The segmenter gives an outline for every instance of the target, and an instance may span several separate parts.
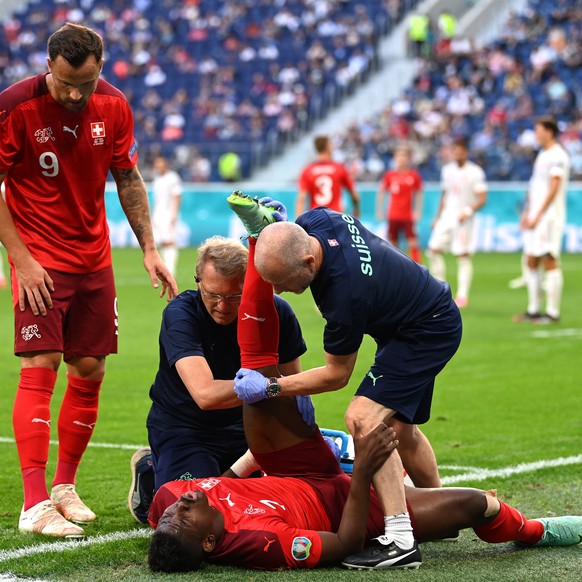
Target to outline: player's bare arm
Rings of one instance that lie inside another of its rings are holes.
[[[470,218],[481,208],[486,204],[487,200],[487,190],[481,190],[476,193],[476,199],[474,203],[464,208],[461,214],[460,218],[460,222],[464,222],[466,220]]]
[[[548,194],[536,216],[528,222],[527,228],[534,229],[555,199],[559,191],[561,184],[562,180],[562,176],[552,176],[550,179]]]
[[[304,190],[300,190],[298,193],[296,203],[296,217],[303,213],[305,210],[305,205],[307,196],[307,192]]]
[[[385,462],[390,454],[397,447],[395,432],[384,424],[380,424],[371,432],[367,435],[354,441],[356,451],[354,467],[350,488],[349,495],[343,510],[342,517],[337,533],[319,532],[322,542],[322,551],[319,565],[338,563],[348,555],[361,551],[364,544],[366,533],[370,492],[372,477]]]
[[[423,189],[418,189],[420,190],[415,191],[414,198],[414,209],[413,218],[415,222],[419,221],[422,215],[424,199]]]
[[[120,168],[111,168],[111,172],[117,185],[119,199],[125,214],[144,254],[144,266],[149,274],[154,288],[159,287],[158,278],[162,283],[162,289],[160,293],[160,297],[164,296],[167,290],[167,300],[173,299],[178,293],[176,282],[161,259],[155,246],[146,186],[136,166],[130,169]]]
[[[384,202],[386,195],[386,191],[382,184],[379,186],[376,196],[376,219],[379,221],[383,221],[385,218],[385,209]]]
[[[25,310],[27,300],[34,315],[46,315],[48,309],[52,309],[53,305],[50,293],[55,290],[52,279],[44,269],[34,258],[18,233],[11,215],[1,195],[0,197],[0,240],[4,245],[15,267],[18,289],[19,307],[21,311]],[[0,185],[4,180],[6,174],[0,174]]]
[[[325,366],[304,371],[296,374],[283,377],[279,380],[282,394],[297,395],[307,395],[339,390],[348,384],[357,358],[357,352],[346,356],[336,356],[325,352]]]
[[[357,218],[361,217],[360,216],[360,197],[359,193],[355,190],[349,190],[349,193],[351,197],[352,201],[352,215]]]

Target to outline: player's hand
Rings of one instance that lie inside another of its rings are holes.
[[[15,269],[18,288],[18,298],[20,311],[25,311],[27,299],[34,315],[39,315],[46,316],[47,310],[53,308],[51,293],[54,292],[54,284],[52,279],[41,265],[32,257],[23,264],[19,264]]]
[[[160,292],[160,297],[163,297],[167,293],[167,300],[170,301],[178,295],[178,288],[175,279],[171,274],[157,251],[144,254],[144,266],[147,272],[149,273],[152,285],[155,289],[159,288],[159,282],[161,281],[162,285],[162,289]]]
[[[371,476],[379,470],[384,464],[393,450],[397,447],[398,443],[394,429],[381,422],[373,431],[362,437],[354,438],[355,453],[354,468],[354,473],[356,470],[365,472]]]
[[[299,395],[295,396],[298,409],[301,415],[303,420],[307,426],[311,427],[315,422],[315,412],[313,404],[310,396],[305,396]]]
[[[252,404],[267,398],[266,391],[268,379],[257,371],[241,368],[236,374],[234,382],[234,391],[240,400],[248,404]]]
[[[259,203],[269,208],[275,209],[275,212],[273,212],[273,215],[278,222],[284,222],[288,221],[288,213],[286,208],[280,201],[274,200],[270,197],[263,197],[259,199]]]

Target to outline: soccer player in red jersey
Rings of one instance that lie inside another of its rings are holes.
[[[383,221],[387,215],[388,223],[387,238],[391,244],[398,246],[399,236],[402,232],[406,238],[411,258],[417,262],[421,262],[418,239],[415,226],[422,213],[423,187],[422,179],[418,172],[410,167],[410,150],[405,147],[400,147],[395,150],[394,157],[394,170],[387,171],[383,177],[377,194],[376,205],[376,220]],[[387,213],[385,209],[385,197],[389,199]]]
[[[347,190],[352,200],[353,207],[351,212],[354,216],[359,217],[359,207],[360,197],[356,190],[351,176],[345,166],[333,160],[332,144],[329,136],[317,136],[313,142],[317,153],[317,159],[304,168],[299,179],[299,190],[296,202],[296,216],[302,214],[306,209],[307,198],[309,197],[309,208],[324,206],[343,213],[342,192],[343,187]]]
[[[386,460],[397,444],[393,430],[382,423],[367,435],[355,439],[356,451],[352,478],[345,474],[314,423],[310,427],[302,420],[295,399],[277,394],[277,345],[279,329],[271,285],[262,280],[254,268],[254,241],[250,239],[250,252],[239,315],[238,330],[242,365],[260,366],[263,373],[270,376],[270,397],[253,405],[244,404],[245,433],[253,457],[233,466],[234,473],[241,477],[250,474],[258,464],[268,475],[259,479],[220,477],[168,482],[158,490],[149,511],[149,523],[156,529],[149,550],[149,565],[152,570],[171,572],[196,570],[204,562],[271,570],[332,565],[341,562],[348,568],[417,568],[420,564],[418,552],[399,558],[398,562],[364,565],[349,554],[359,553],[366,540],[381,547],[373,537],[384,533],[383,510],[371,487],[372,476]],[[420,542],[457,536],[460,529],[472,527],[481,539],[494,543],[514,540],[527,545],[576,545],[582,533],[582,517],[576,516],[528,520],[517,510],[497,499],[495,492],[466,488],[406,489],[407,504],[412,517],[415,538]],[[253,319],[241,317],[246,311],[255,314]]]
[[[15,354],[20,357],[21,371],[13,411],[13,423],[24,486],[24,503],[19,523],[20,531],[63,537],[83,537],[84,529],[74,524],[94,521],[96,515],[82,503],[75,489],[76,472],[96,424],[99,393],[105,370],[105,356],[117,351],[118,315],[104,198],[105,186],[109,170],[115,179],[121,204],[144,254],[144,265],[155,288],[162,282],[161,297],[167,292],[169,300],[177,294],[176,283],[159,256],[154,243],[146,189],[137,167],[137,147],[133,134],[133,115],[123,93],[99,77],[103,66],[103,43],[100,36],[86,27],[68,23],[52,35],[48,42],[48,72],[19,82],[0,93],[0,181],[5,185],[6,201],[0,200],[0,239],[7,249],[10,261],[15,323]],[[50,403],[61,360],[66,362],[68,383],[58,420],[59,454],[50,496],[47,489],[46,472],[50,434]]]

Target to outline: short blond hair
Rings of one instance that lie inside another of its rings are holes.
[[[237,278],[243,281],[246,272],[248,257],[248,250],[242,243],[217,235],[206,239],[198,249],[198,256],[195,268],[195,275],[199,280],[207,264],[211,263],[219,274],[227,279],[232,279]]]

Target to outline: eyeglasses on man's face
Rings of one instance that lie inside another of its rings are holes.
[[[218,303],[222,301],[226,302],[231,304],[240,303],[242,297],[242,293],[230,295],[224,295],[216,293],[212,293],[205,290],[200,279],[196,278],[197,283],[200,291],[205,298],[207,300],[212,303]]]

